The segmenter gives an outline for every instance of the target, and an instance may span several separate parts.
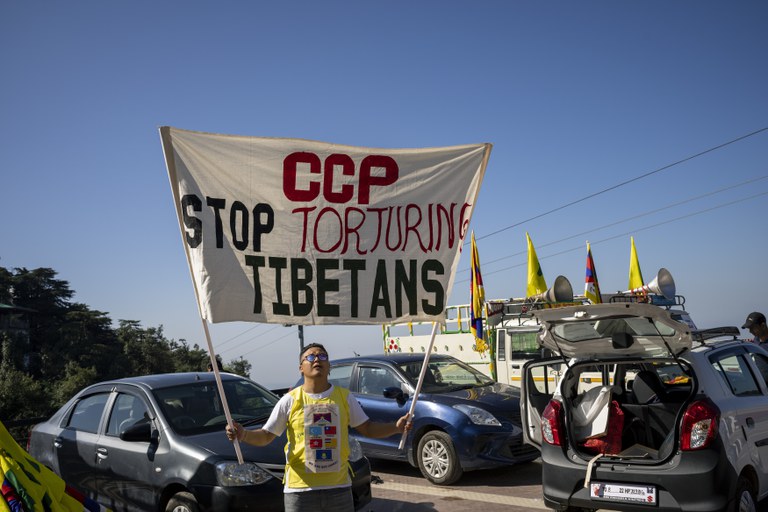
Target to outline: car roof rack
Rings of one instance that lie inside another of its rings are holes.
[[[732,336],[733,340],[737,340],[741,333],[737,326],[722,326],[713,328],[691,331],[692,339],[702,344],[706,344],[706,341],[718,338]]]
[[[633,303],[642,302],[651,304],[669,309],[674,306],[678,306],[685,311],[685,297],[681,295],[675,295],[674,298],[668,298],[662,295],[654,294],[629,294],[617,293],[619,294],[608,295],[605,302],[614,303],[624,303],[628,302]],[[603,295],[604,299],[607,295]]]

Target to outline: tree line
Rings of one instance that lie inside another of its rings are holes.
[[[25,418],[48,417],[83,387],[103,380],[149,374],[192,371],[206,371],[210,359],[207,351],[195,344],[191,347],[184,339],[176,340],[166,338],[161,327],[143,327],[138,320],[118,320],[116,328],[108,314],[72,300],[74,293],[68,282],[57,278],[57,274],[52,268],[0,268],[0,305],[6,306],[4,315],[13,314],[29,320],[22,329],[0,329],[0,418],[3,422]],[[251,364],[242,358],[223,364],[225,371],[249,377]]]

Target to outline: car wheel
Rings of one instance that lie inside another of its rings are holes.
[[[170,499],[166,507],[165,512],[199,512],[200,510],[196,499],[190,492],[179,492]]]
[[[451,438],[447,433],[440,431],[431,431],[424,435],[418,443],[417,459],[419,468],[423,476],[432,483],[439,485],[448,485],[458,480],[463,472]]]
[[[733,512],[755,512],[757,509],[754,493],[748,480],[743,477],[740,477],[737,483],[737,490],[733,501],[729,510]]]

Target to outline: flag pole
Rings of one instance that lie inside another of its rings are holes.
[[[222,404],[223,411],[227,420],[227,424],[233,427],[233,422],[225,393],[212,343],[207,322],[201,315],[201,321],[202,321],[211,360],[211,363]],[[243,465],[244,459],[242,453],[239,440],[235,437],[234,442],[234,446],[238,462]]]
[[[429,361],[437,331],[438,322],[433,322],[432,330],[429,344],[424,357],[423,363],[409,412],[409,422],[412,422],[416,404],[419,396],[428,366]],[[399,445],[399,450],[403,450],[404,448],[408,433],[408,430],[405,430],[402,435]]]
[[[164,126],[159,129],[170,184],[179,223],[180,232],[196,299],[199,315],[202,322],[212,366],[227,423],[230,427],[234,426],[221,379],[208,325],[200,300],[200,294],[195,277],[188,245],[185,241],[185,233],[183,227],[183,217],[180,204],[179,191],[175,185],[178,181],[176,171],[175,161],[173,156],[170,127]],[[244,461],[239,442],[235,437],[234,446],[238,461],[241,465]]]

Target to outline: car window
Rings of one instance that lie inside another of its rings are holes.
[[[761,354],[750,352],[749,354],[756,366],[765,384],[768,386],[768,357],[766,357]]]
[[[385,388],[394,386],[400,388],[400,381],[395,375],[393,371],[387,368],[379,367],[369,367],[361,366],[359,369],[359,392],[365,394],[378,395],[382,395]]]
[[[350,380],[353,368],[353,365],[349,364],[345,365],[336,365],[331,368],[329,378],[329,382],[335,386],[343,387],[349,389],[350,387]]]
[[[723,378],[735,396],[744,396],[757,395],[761,394],[759,387],[749,367],[748,363],[742,355],[735,355],[731,354],[711,361],[716,373]]]
[[[148,409],[142,400],[135,396],[130,394],[120,393],[117,398],[113,406],[107,428],[107,435],[117,436],[128,428],[142,422],[148,421]]]
[[[108,393],[100,393],[85,397],[76,404],[68,420],[67,427],[86,432],[97,433],[103,411],[109,395]]]

